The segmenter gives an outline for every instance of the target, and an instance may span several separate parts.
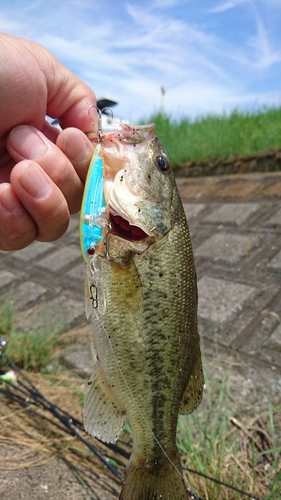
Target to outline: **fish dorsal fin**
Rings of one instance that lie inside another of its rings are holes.
[[[114,396],[97,361],[95,365],[93,374],[90,380],[90,385],[85,398],[84,409],[84,424],[86,432],[105,442],[115,442],[123,428],[126,418],[125,410],[119,404]]]
[[[185,415],[193,412],[197,408],[200,403],[202,398],[204,382],[204,378],[202,366],[200,349],[199,348],[194,365],[193,372],[189,378],[185,389],[182,398],[179,411],[180,415]]]

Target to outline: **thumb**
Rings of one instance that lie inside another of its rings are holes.
[[[35,52],[39,65],[46,78],[47,90],[47,113],[50,117],[57,118],[62,128],[75,127],[87,133],[97,130],[96,96],[89,86],[64,66],[50,53],[45,48],[44,50],[46,57],[42,59],[42,48],[35,46]],[[93,109],[89,112],[92,105]]]
[[[86,133],[97,129],[97,121],[94,107],[89,116],[88,111],[91,105],[96,105],[96,97],[90,87],[58,61],[49,51],[42,46],[34,42],[5,34],[0,34],[0,56],[2,68],[0,84],[0,90],[2,98],[0,102],[0,116],[5,116],[5,120],[0,125],[0,135],[3,135],[16,125],[29,124],[41,130],[44,124],[46,114],[53,118],[58,118],[62,128],[74,126]]]

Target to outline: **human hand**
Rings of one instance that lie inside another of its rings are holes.
[[[1,34],[0,39],[0,63],[2,67],[0,83],[0,163],[0,250],[15,250],[25,247],[35,239],[42,241],[52,241],[60,237],[68,227],[69,214],[79,212],[85,179],[93,148],[85,133],[93,131],[93,112],[89,117],[88,112],[89,107],[96,104],[95,95],[89,87],[62,65],[44,48],[33,42]],[[67,128],[60,133],[45,120],[46,114],[54,118],[58,118],[62,128]]]

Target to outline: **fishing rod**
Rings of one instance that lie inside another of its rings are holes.
[[[81,434],[85,434],[83,422],[77,419],[46,398],[19,367],[9,358],[5,351],[7,344],[7,340],[0,336],[0,368],[6,364],[17,374],[17,386],[12,376],[6,376],[9,374],[0,375],[0,379],[5,383],[4,387],[0,387],[0,393],[29,411],[31,413],[50,423],[59,429],[76,438],[84,444],[116,478],[119,482],[123,482],[123,477],[116,468],[109,462],[113,457],[109,455],[102,455],[92,443]],[[207,475],[187,467],[184,470],[232,490],[253,500],[263,500],[238,488]],[[114,454],[114,460],[118,465],[123,465],[118,456],[128,459],[130,458],[130,453],[120,445],[102,442],[103,445]],[[186,490],[191,500],[204,500],[189,489]],[[43,414],[42,409],[57,419],[53,420],[48,416]],[[41,412],[35,409],[35,407],[39,408]],[[97,438],[94,439],[99,442]]]

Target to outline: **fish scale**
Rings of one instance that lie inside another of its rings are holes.
[[[176,431],[179,412],[190,413],[198,406],[202,395],[203,379],[197,323],[197,286],[190,237],[184,213],[172,172],[159,173],[153,160],[155,152],[163,155],[163,148],[156,140],[151,147],[151,139],[144,134],[143,147],[146,157],[141,156],[141,140],[134,150],[135,162],[132,168],[137,169],[139,160],[142,169],[149,168],[149,175],[140,176],[147,184],[149,176],[153,178],[153,187],[163,179],[166,194],[170,188],[170,196],[160,201],[156,214],[149,214],[149,226],[155,217],[156,237],[148,236],[147,242],[126,242],[119,235],[109,233],[104,243],[104,249],[94,256],[102,277],[99,292],[104,297],[105,309],[94,308],[92,316],[95,346],[98,358],[85,402],[85,427],[88,432],[106,441],[112,441],[117,438],[127,417],[131,425],[133,442],[132,455],[126,471],[124,485],[120,496],[120,500],[183,500],[187,498],[180,461],[176,445]],[[142,225],[151,206],[148,199],[137,201],[138,211],[141,215]],[[126,207],[128,222],[138,224],[133,207],[130,215],[130,207]],[[114,196],[114,211],[118,209],[118,196]],[[122,177],[122,194],[126,180],[125,173]],[[149,191],[150,185],[143,184],[142,191]],[[161,213],[166,223],[161,225]],[[107,150],[109,154],[113,139]],[[169,212],[170,226],[167,230]],[[143,134],[140,126],[137,133]],[[103,145],[107,149],[106,137]],[[133,169],[129,179],[135,175]],[[126,154],[126,146],[121,154]],[[125,207],[121,211],[124,217]],[[107,203],[110,209],[110,198]]]

